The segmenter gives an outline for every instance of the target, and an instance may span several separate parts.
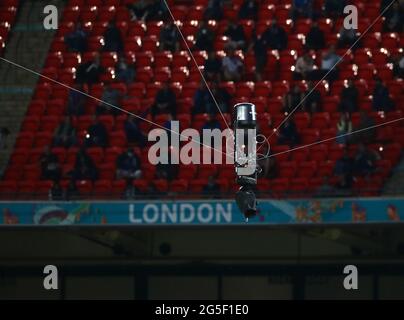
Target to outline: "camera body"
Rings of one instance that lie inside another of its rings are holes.
[[[247,219],[256,215],[257,209],[257,204],[254,189],[257,183],[257,175],[258,173],[256,159],[256,147],[257,143],[256,138],[256,129],[257,125],[255,105],[251,103],[239,103],[234,106],[234,122],[235,144],[234,149],[236,181],[240,186],[239,190],[236,194],[236,202],[239,208]]]

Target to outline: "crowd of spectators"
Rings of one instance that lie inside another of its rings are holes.
[[[236,18],[229,20],[223,35],[228,38],[224,56],[217,55],[214,49],[216,35],[207,21],[212,19],[221,21],[224,17],[224,9],[231,1],[223,0],[210,0],[195,36],[195,42],[190,50],[205,50],[208,55],[203,71],[208,84],[202,81],[193,98],[192,115],[207,114],[207,119],[202,129],[213,129],[222,127],[216,117],[219,110],[224,113],[230,112],[233,97],[220,83],[224,81],[238,82],[244,79],[245,67],[241,53],[253,52],[256,65],[255,74],[257,82],[262,80],[268,60],[268,50],[285,50],[288,46],[288,33],[275,17],[260,35],[255,28],[249,38]],[[315,85],[319,79],[326,79],[330,85],[339,78],[339,64],[342,58],[336,51],[340,48],[358,49],[361,45],[356,30],[340,28],[337,43],[327,43],[324,31],[319,26],[317,19],[324,17],[337,18],[342,16],[347,0],[325,0],[321,11],[315,8],[312,0],[293,0],[290,12],[290,19],[308,18],[313,20],[308,32],[305,36],[304,49],[292,69],[293,80],[306,80],[307,88],[291,83],[290,90],[283,96],[283,110],[286,116],[297,109],[313,114],[322,110],[322,95]],[[351,117],[352,113],[360,111],[359,105],[360,93],[353,79],[347,79],[346,84],[342,89],[338,108],[340,115],[336,130],[338,136],[335,142],[342,145],[359,144],[358,152],[352,160],[347,153],[337,161],[334,172],[338,179],[337,188],[349,188],[355,175],[370,176],[375,169],[374,165],[379,156],[366,147],[375,140],[375,130],[366,130],[350,137],[352,131],[371,128],[376,122],[363,110],[359,122],[354,128]],[[82,179],[97,180],[98,170],[85,149],[93,147],[108,147],[110,134],[104,124],[99,121],[99,116],[108,115],[117,116],[123,100],[129,98],[104,81],[104,89],[94,115],[94,122],[87,128],[85,140],[77,156],[77,160],[71,174],[71,194],[75,193],[75,181]],[[79,141],[72,119],[85,114],[86,96],[80,92],[89,92],[93,85],[100,82],[100,78],[106,71],[100,62],[100,54],[96,54],[93,59],[80,64],[77,69],[74,89],[69,93],[66,117],[55,132],[53,147],[79,146]],[[139,0],[127,6],[132,20],[145,22],[160,20],[166,21],[159,34],[159,50],[164,51],[180,51],[182,39],[177,27],[171,20],[164,2],[159,0]],[[117,53],[118,59],[115,68],[115,79],[128,85],[136,80],[136,66],[126,60],[123,54],[125,46],[121,33],[114,21],[110,21],[105,31],[103,51]],[[164,82],[156,93],[153,103],[143,116],[150,115],[153,120],[160,115],[167,115],[171,119],[177,118],[177,98],[169,82]],[[140,192],[132,184],[132,180],[142,177],[140,158],[129,148],[119,156],[117,162],[117,177],[128,180],[128,194],[134,195]],[[56,197],[61,194],[59,182],[62,173],[56,157],[48,147],[41,158],[42,178],[56,181],[52,188]],[[395,106],[386,84],[378,77],[372,93],[372,110],[382,112],[394,110]],[[293,147],[301,144],[302,140],[293,115],[282,124],[277,132],[278,143]],[[397,1],[384,14],[383,30],[389,32],[403,32],[403,1]],[[78,22],[74,30],[65,36],[65,42],[71,52],[84,53],[87,49],[88,34]],[[124,124],[124,130],[129,143],[143,148],[146,144],[146,134],[135,117],[128,117]],[[257,20],[260,6],[258,0],[246,0],[241,4],[237,18]],[[269,178],[277,176],[277,163],[273,157],[260,161],[262,177]],[[156,177],[171,180],[176,177],[178,168],[170,165],[160,165],[157,169]],[[402,54],[393,61],[395,77],[404,77],[404,55]],[[202,192],[208,194],[217,192],[218,188],[212,176]],[[319,193],[327,193],[330,180],[326,178]],[[322,50],[318,66],[312,52]],[[382,11],[389,1],[382,0]]]

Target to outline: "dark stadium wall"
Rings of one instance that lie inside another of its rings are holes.
[[[342,285],[343,275],[327,274],[318,269],[305,270],[306,274],[298,278],[290,270],[279,267],[275,274],[271,268],[263,275],[259,269],[257,274],[252,274],[253,270],[244,269],[251,274],[225,274],[215,275],[202,274],[168,275],[162,270],[158,273],[140,274],[135,269],[126,273],[117,270],[102,274],[96,272],[92,274],[89,269],[82,268],[80,272],[78,268],[73,272],[69,272],[61,277],[59,290],[49,291],[43,289],[43,278],[39,276],[23,274],[13,275],[2,272],[0,280],[0,299],[146,299],[172,299],[176,300],[193,299],[286,299],[404,299],[404,274],[390,274],[386,271],[379,270],[359,276],[359,290],[346,291]]]

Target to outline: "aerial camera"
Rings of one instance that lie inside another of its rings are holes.
[[[238,207],[246,219],[246,221],[257,214],[257,204],[255,192],[255,188],[257,184],[257,179],[258,171],[256,155],[257,155],[257,147],[256,131],[257,125],[255,105],[251,103],[239,103],[234,106],[234,160],[236,176],[236,181],[240,188],[237,192],[235,198]]]

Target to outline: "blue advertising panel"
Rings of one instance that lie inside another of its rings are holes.
[[[243,216],[239,211],[234,201],[230,200],[216,201],[155,201],[109,202],[0,202],[0,225],[125,225],[230,225],[245,224]],[[349,223],[396,222],[404,220],[404,199],[398,198],[384,198],[364,199],[331,199],[301,200],[259,200],[259,216],[249,220],[248,224],[267,225],[281,224],[322,223]]]

